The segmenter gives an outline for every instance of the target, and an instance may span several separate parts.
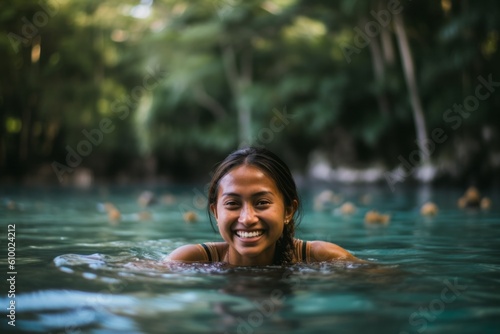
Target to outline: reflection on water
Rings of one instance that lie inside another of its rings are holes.
[[[460,192],[438,190],[392,194],[383,190],[369,189],[370,203],[355,200],[366,196],[367,190],[344,189],[343,198],[356,204],[356,212],[347,216],[340,213],[339,204],[322,211],[313,211],[313,192],[304,191],[306,213],[297,236],[308,240],[319,239],[338,243],[362,258],[371,260],[374,264],[332,263],[301,264],[285,267],[234,268],[221,263],[191,265],[160,262],[164,256],[181,244],[218,240],[201,211],[197,223],[185,224],[181,204],[188,208],[192,203],[191,188],[168,189],[170,201],[147,206],[149,220],[136,219],[144,207],[136,199],[143,189],[117,188],[104,193],[98,189],[84,193],[71,190],[23,189],[2,190],[0,197],[15,202],[15,206],[2,205],[0,215],[1,225],[16,224],[17,252],[16,330],[23,332],[82,333],[122,332],[131,333],[329,333],[336,330],[341,332],[408,333],[433,332],[492,333],[498,328],[500,294],[498,290],[500,263],[498,256],[500,213],[494,205],[487,211],[456,209],[456,200]],[[363,215],[371,208],[392,214],[389,225],[366,226]],[[118,223],[109,221],[99,203],[111,202],[120,210],[122,219]],[[430,199],[439,205],[439,213],[431,218],[419,215],[420,205]],[[13,329],[3,321],[0,326],[3,332]],[[8,305],[9,299],[2,295],[0,305]],[[492,193],[492,203],[499,203],[498,194]]]
[[[95,292],[84,292],[76,290],[44,290],[21,295],[17,301],[21,305],[17,310],[25,318],[34,320],[23,322],[20,327],[27,330],[37,329],[71,331],[77,328],[103,328],[111,330],[138,330],[138,324],[127,317],[132,316],[154,331],[155,325],[159,329],[163,320],[159,315],[164,313],[170,315],[169,326],[174,326],[178,332],[202,331],[211,332],[251,332],[264,326],[270,330],[291,330],[301,327],[300,320],[286,315],[296,312],[309,314],[316,312],[325,313],[327,305],[319,308],[305,300],[306,308],[302,310],[303,305],[296,305],[293,301],[302,299],[310,284],[316,290],[329,290],[334,282],[357,280],[361,287],[368,281],[372,284],[393,282],[401,274],[389,266],[358,264],[346,262],[331,263],[301,264],[285,267],[267,267],[251,268],[231,267],[222,263],[202,264],[163,263],[131,256],[108,256],[100,254],[85,255],[67,254],[54,258],[54,265],[62,272],[101,283],[103,288]],[[341,304],[332,308],[337,311],[371,309],[373,305],[364,305],[351,297],[335,297]],[[213,319],[211,326],[198,328],[199,323],[193,320],[201,318]]]

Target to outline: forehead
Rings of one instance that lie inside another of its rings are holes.
[[[219,195],[228,192],[241,193],[267,191],[274,193],[278,196],[280,193],[274,180],[258,167],[250,165],[241,165],[234,168],[227,173],[219,182]]]

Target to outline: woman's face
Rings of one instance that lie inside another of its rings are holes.
[[[229,246],[227,262],[234,265],[264,265],[271,264],[274,256],[275,244],[282,234],[285,220],[291,220],[294,208],[285,208],[283,198],[274,181],[258,168],[250,165],[241,165],[233,169],[220,180],[219,185],[216,204],[212,205],[211,209],[216,219],[220,234]]]

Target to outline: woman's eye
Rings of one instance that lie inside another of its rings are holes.
[[[234,201],[228,201],[223,204],[227,207],[234,207],[238,205],[238,203]]]
[[[271,201],[265,200],[259,200],[257,203],[258,206],[266,206],[272,203],[269,202]]]

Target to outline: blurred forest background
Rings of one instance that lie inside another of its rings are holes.
[[[266,146],[283,157],[297,174],[327,180],[357,182],[387,182],[390,186],[410,180],[456,183],[500,184],[500,36],[500,2],[492,0],[359,1],[293,0],[25,0],[0,3],[0,181],[4,183],[72,183],[96,181],[129,182],[144,180],[179,182],[206,180],[213,165],[234,149],[250,144]]]

